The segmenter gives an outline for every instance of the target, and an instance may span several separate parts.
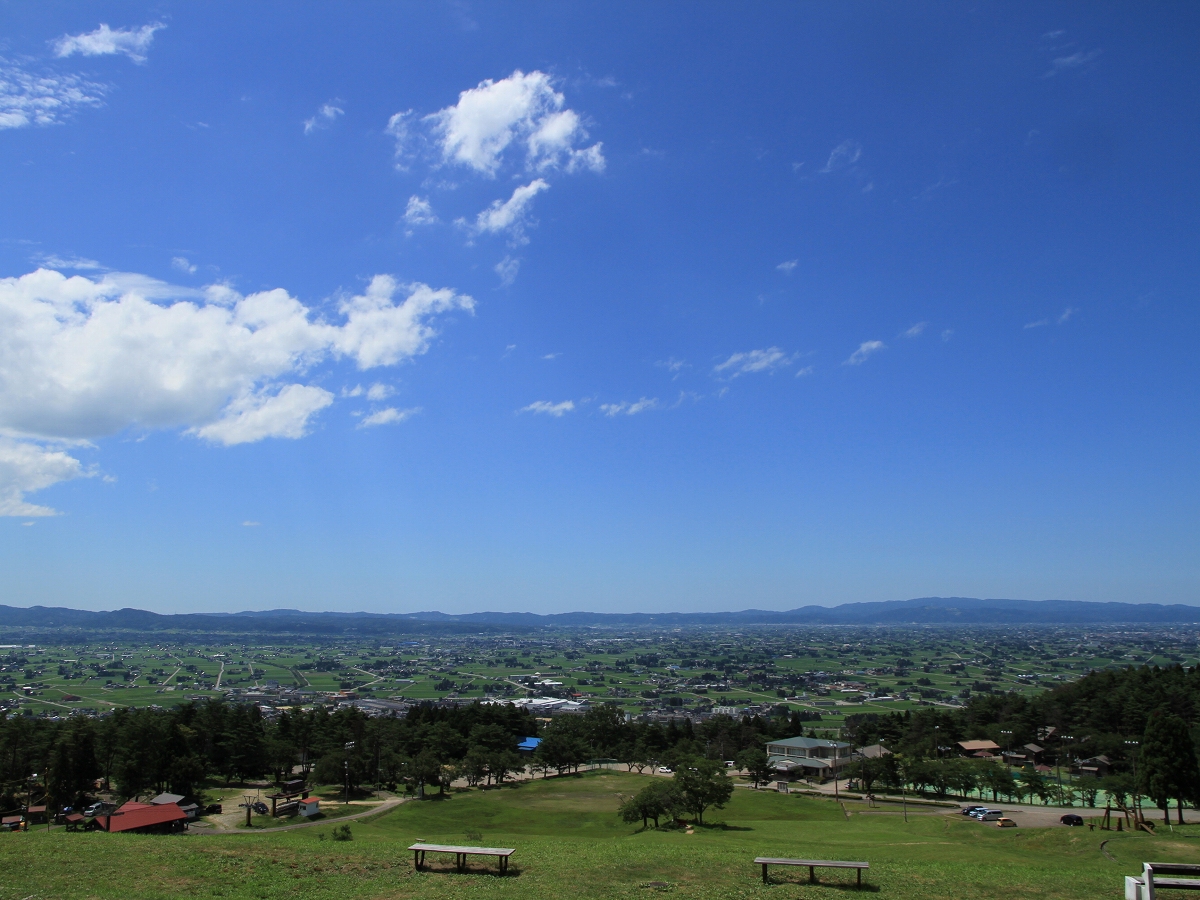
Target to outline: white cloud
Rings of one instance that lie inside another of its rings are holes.
[[[81,463],[64,451],[52,449],[35,443],[0,436],[0,516],[39,517],[57,515],[53,509],[24,501],[24,494],[35,492],[57,483],[88,475]]]
[[[518,70],[509,77],[498,81],[484,80],[477,87],[461,92],[457,104],[427,116],[425,120],[431,124],[443,161],[463,165],[488,176],[494,176],[501,165],[507,149],[512,145],[524,148],[526,168],[538,171],[560,168],[570,171],[584,168],[599,172],[603,170],[605,162],[600,143],[585,148],[577,145],[588,137],[579,115],[566,107],[564,95],[554,90],[552,79],[539,70],[526,74]],[[405,114],[398,114],[389,121],[389,132],[397,138],[399,153],[401,141],[408,142],[410,133]]]
[[[493,268],[501,280],[501,285],[507,287],[514,283],[519,271],[521,262],[520,258],[515,258],[507,255]]]
[[[1052,68],[1046,73],[1045,77],[1051,77],[1059,73],[1079,68],[1084,66],[1098,57],[1103,52],[1099,49],[1086,52],[1078,52],[1069,56],[1057,58],[1052,61]]]
[[[920,322],[915,324],[903,332],[901,336],[908,338],[915,338],[920,336],[929,324],[926,322]]]
[[[396,168],[401,171],[407,171],[407,164],[413,152],[414,135],[410,126],[413,109],[393,114],[389,119],[385,132],[394,138],[396,143],[394,158]]]
[[[25,127],[31,125],[48,125],[61,123],[71,116],[78,108],[88,106],[99,107],[108,88],[104,85],[93,83],[73,75],[44,74],[36,75],[19,67],[11,65],[0,59],[0,130]]]
[[[314,116],[303,121],[305,135],[317,130],[328,128],[339,116],[344,115],[344,110],[333,104],[341,101],[331,101],[322,105]]]
[[[538,414],[545,414],[557,417],[562,417],[565,413],[575,409],[575,403],[569,399],[556,404],[545,400],[541,401],[536,401],[518,410],[518,414],[528,412]]]
[[[882,341],[876,340],[862,342],[859,347],[845,362],[845,364],[852,365],[860,365],[864,362],[872,355],[887,347]]]
[[[190,430],[202,438],[228,446],[259,441],[271,437],[298,439],[308,433],[309,420],[313,415],[333,403],[333,394],[321,388],[296,384],[289,384],[276,391],[266,389],[242,394],[232,400],[216,422]]]
[[[1045,326],[1049,324],[1048,318],[1039,320],[1027,323],[1023,326],[1025,330],[1033,329]]]
[[[813,366],[809,365],[801,368],[796,371],[795,377],[803,377],[812,374],[814,370]]]
[[[366,395],[368,399],[373,402],[378,402],[386,399],[395,393],[393,386],[376,382],[367,390]]]
[[[184,257],[173,257],[171,263],[174,268],[186,273],[192,274],[197,271],[197,267]]]
[[[421,198],[413,194],[409,199],[405,210],[404,219],[409,227],[405,233],[411,235],[416,227],[435,224],[439,221],[428,198]]]
[[[954,333],[954,329],[948,328],[941,331],[941,337],[944,342],[948,342],[952,337]]]
[[[561,352],[551,352],[553,353],[544,354],[541,358],[545,360],[551,361],[561,356]]]
[[[143,63],[147,60],[145,54],[152,42],[155,32],[167,28],[162,22],[135,29],[112,29],[106,24],[101,24],[95,31],[76,35],[65,35],[53,43],[57,57],[67,57],[77,53],[84,56],[94,56],[124,54],[137,63]]]
[[[826,165],[820,173],[830,173],[854,164],[862,157],[862,147],[858,142],[851,140],[845,140],[832,150]]]
[[[257,527],[262,526],[260,522],[249,520],[247,520],[242,523],[243,527]]]
[[[0,434],[20,440],[8,448],[0,492],[6,510],[20,509],[20,495],[47,484],[29,465],[40,459],[56,481],[81,474],[78,462],[45,449],[38,441],[89,441],[130,428],[178,428],[225,446],[273,437],[298,438],[307,432],[313,416],[332,402],[334,395],[320,387],[296,383],[314,364],[349,357],[362,369],[393,365],[423,354],[437,333],[432,320],[441,313],[473,309],[473,299],[448,289],[435,290],[423,284],[401,285],[388,275],[375,276],[362,294],[340,298],[341,325],[326,322],[281,288],[244,296],[223,285],[197,291],[129,273],[109,273],[95,279],[42,269],[20,277],[0,279]]]
[[[374,427],[389,424],[399,424],[422,410],[418,408],[401,409],[390,407],[378,411],[364,418],[359,424],[358,428]]]
[[[731,378],[739,375],[773,370],[780,367],[790,365],[796,357],[786,355],[779,347],[770,348],[734,353],[725,361],[714,367],[713,373],[727,373]]]
[[[44,267],[59,269],[68,269],[80,271],[102,271],[107,268],[95,260],[79,257],[62,257],[54,254],[36,256],[34,260]]]
[[[1068,307],[1060,314],[1057,320],[1058,324],[1066,324],[1079,309]]]
[[[798,259],[793,259],[781,263],[776,266],[777,270],[784,272],[786,274],[790,275],[797,266],[798,264]]]
[[[648,399],[644,397],[635,402],[622,401],[614,404],[603,404],[599,407],[605,415],[611,417],[619,415],[635,415],[642,412],[658,408],[659,402],[657,398]]]
[[[685,360],[678,359],[670,357],[666,360],[658,361],[654,364],[658,367],[664,368],[671,373],[679,373],[684,367],[688,366]]]
[[[539,178],[526,185],[518,186],[507,201],[494,201],[489,207],[478,214],[474,228],[476,233],[497,233],[508,230],[514,243],[527,243],[523,230],[527,224],[527,211],[532,200],[540,192],[549,189],[550,185],[544,180]]]

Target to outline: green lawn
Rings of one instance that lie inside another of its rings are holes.
[[[1122,896],[1122,875],[1137,872],[1143,859],[1197,861],[1200,827],[1186,827],[1161,837],[1063,828],[1001,830],[948,815],[911,816],[906,825],[898,814],[863,813],[853,806],[848,818],[834,801],[738,790],[728,808],[708,815],[716,825],[694,831],[639,831],[620,822],[613,812],[623,796],[639,789],[649,778],[617,772],[598,772],[575,778],[554,778],[516,787],[459,793],[445,799],[409,803],[371,820],[352,821],[353,842],[331,841],[333,825],[276,834],[164,837],[32,832],[0,836],[0,900],[27,898],[254,898],[529,898],[533,900],[637,897],[665,890],[681,898],[843,898],[854,876],[827,871],[820,886],[803,884],[808,870],[777,870],[776,883],[765,887],[752,860],[757,855],[866,860],[871,864],[867,892],[895,898],[1093,898]],[[435,870],[414,874],[406,845],[417,840],[516,847],[509,878],[488,875],[482,858],[464,876],[453,872],[448,858],[428,857]],[[1106,837],[1112,861],[1099,847]],[[649,882],[666,882],[666,889],[646,887]]]

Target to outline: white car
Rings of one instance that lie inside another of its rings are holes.
[[[657,771],[662,774],[673,774],[673,770],[666,766],[660,766]]]
[[[999,820],[1004,817],[1004,813],[1002,811],[994,810],[989,810],[978,817],[980,821],[987,822],[994,822]]]
[[[93,817],[99,814],[105,806],[102,802],[96,802],[86,808],[83,813],[86,817]]]

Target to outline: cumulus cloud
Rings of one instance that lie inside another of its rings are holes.
[[[902,337],[911,338],[919,337],[924,331],[929,324],[926,322],[919,322],[902,332]]]
[[[297,383],[314,364],[345,357],[363,370],[396,364],[423,354],[437,333],[433,319],[446,312],[474,310],[471,297],[421,284],[401,284],[388,275],[376,275],[361,294],[339,297],[340,324],[326,322],[281,288],[243,296],[225,285],[191,290],[132,273],[110,273],[94,278],[41,269],[20,277],[0,279],[0,432],[17,441],[23,460],[43,460],[53,479],[35,475],[27,462],[15,468],[12,446],[0,471],[0,494],[7,509],[19,509],[21,495],[82,472],[43,444],[94,440],[130,428],[178,428],[216,444],[233,445],[271,437],[298,438],[308,432],[313,416],[333,402],[333,394],[315,385]]]
[[[24,495],[50,486],[56,483],[73,479],[88,474],[80,462],[63,450],[48,448],[34,443],[14,440],[0,435],[0,516],[39,517],[57,515],[53,509],[24,501]]]
[[[565,106],[565,95],[554,90],[552,79],[540,70],[526,74],[518,70],[507,78],[496,81],[488,79],[459,94],[458,103],[425,117],[425,121],[432,126],[435,141],[444,162],[463,165],[490,177],[496,174],[510,145],[524,149],[526,168],[538,171],[553,169],[603,171],[605,162],[600,142],[587,148],[579,146],[587,137],[580,115]],[[406,114],[398,114],[389,121],[389,133],[407,145],[411,134]]]
[[[107,86],[87,81],[77,76],[45,73],[39,75],[0,59],[0,130],[18,128],[34,125],[43,126],[62,123],[81,107],[99,107],[108,90]]]
[[[768,348],[734,353],[728,359],[714,367],[713,374],[724,374],[732,378],[740,375],[766,371],[789,365],[794,361],[794,356],[789,356],[777,346]]]
[[[542,401],[536,401],[518,410],[518,413],[530,413],[550,415],[556,417],[562,417],[565,413],[575,409],[575,403],[569,399],[556,404],[549,401],[540,400]]]
[[[411,235],[416,227],[435,224],[439,221],[428,198],[421,198],[416,195],[411,195],[408,201],[403,219],[409,227],[405,233]]]
[[[624,401],[617,403],[600,405],[601,410],[607,417],[614,417],[620,415],[634,415],[646,411],[656,409],[660,403],[657,398],[648,399],[644,397],[635,402]]]
[[[820,172],[825,173],[830,173],[847,167],[857,162],[862,157],[862,147],[858,142],[851,140],[845,140],[832,150],[826,165]]]
[[[518,186],[507,201],[494,201],[489,207],[478,214],[474,228],[475,233],[497,233],[507,231],[515,244],[528,243],[523,233],[528,221],[528,209],[533,199],[537,194],[549,189],[550,185],[543,179],[539,178],[526,185]]]
[[[844,363],[848,365],[860,365],[866,361],[869,357],[881,350],[885,349],[886,345],[882,341],[876,340],[862,342],[859,347]]]
[[[303,121],[304,134],[309,134],[316,130],[327,128],[340,116],[344,114],[344,110],[333,104],[340,101],[331,101],[322,105],[314,116]]]
[[[781,263],[776,266],[777,270],[781,271],[786,274],[790,275],[797,266],[798,264],[798,259],[793,259]]]
[[[401,409],[390,407],[373,413],[363,418],[357,427],[364,428],[400,423],[420,412],[420,408]]]
[[[65,35],[54,42],[54,49],[58,57],[66,57],[76,54],[87,56],[95,56],[124,54],[137,63],[143,63],[147,60],[145,54],[152,42],[156,31],[166,28],[165,24],[160,22],[135,29],[112,29],[106,24],[101,24],[95,31],[74,35]]]
[[[366,391],[366,395],[369,401],[378,402],[388,398],[395,392],[392,386],[377,382],[371,385],[371,387]]]
[[[192,274],[197,271],[197,267],[184,257],[173,257],[171,263],[174,268],[186,273]]]

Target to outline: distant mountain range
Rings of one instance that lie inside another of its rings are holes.
[[[322,612],[312,613],[286,609],[232,613],[180,614],[165,615],[134,609],[99,612],[37,606],[22,608],[0,605],[0,631],[17,629],[23,634],[40,632],[72,635],[169,632],[220,635],[240,634],[336,636],[384,636],[409,634],[530,632],[549,628],[724,627],[774,626],[1049,625],[1139,625],[1200,624],[1200,606],[1147,604],[959,598],[924,598],[898,601],[851,603],[832,607],[808,606],[786,611],[749,610],[712,613],[608,613],[578,612],[551,614],[485,612],[456,615],[433,612],[391,614]]]

